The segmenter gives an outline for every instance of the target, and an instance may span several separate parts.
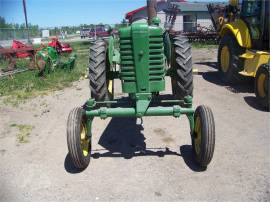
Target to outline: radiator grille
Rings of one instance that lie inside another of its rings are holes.
[[[163,79],[164,75],[164,60],[163,51],[164,53],[163,46],[163,40],[162,36],[150,36],[149,39],[149,80],[152,81],[159,81]]]
[[[134,61],[133,57],[132,42],[132,38],[130,37],[120,38],[120,46],[121,64],[121,76],[125,83],[126,82],[135,82],[136,79]]]

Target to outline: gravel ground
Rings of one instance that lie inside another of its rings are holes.
[[[206,104],[211,107],[214,113],[216,125],[216,146],[213,160],[206,171],[201,172],[192,160],[188,121],[184,116],[179,119],[171,117],[150,117],[144,118],[144,126],[136,125],[136,119],[122,119],[118,118],[94,121],[92,152],[93,157],[88,168],[81,172],[76,171],[73,167],[67,154],[66,135],[66,123],[68,114],[72,108],[82,105],[89,96],[88,81],[84,80],[74,83],[72,87],[42,97],[38,97],[16,108],[0,105],[0,201],[7,201],[269,201],[270,195],[270,113],[261,110],[255,101],[252,84],[241,86],[227,86],[219,80],[216,68],[216,49],[193,49],[193,55],[194,68],[199,70],[194,77],[194,99],[195,105]],[[26,124],[34,127],[28,139],[29,143],[17,143],[16,136],[19,130],[15,127],[11,127],[12,124]],[[119,81],[116,85],[117,96],[121,96]],[[170,93],[170,81],[167,80],[167,89],[165,93]]]

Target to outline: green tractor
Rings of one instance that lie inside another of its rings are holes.
[[[78,107],[72,110],[69,115],[67,125],[67,141],[69,153],[75,167],[79,169],[83,169],[87,167],[90,161],[91,151],[92,124],[95,117],[99,117],[103,119],[110,117],[132,117],[141,118],[144,116],[173,116],[177,118],[185,114],[189,122],[191,139],[195,160],[201,168],[205,169],[213,157],[215,141],[215,127],[213,114],[210,108],[204,105],[198,106],[195,111],[192,104],[193,88],[193,82],[191,48],[186,38],[182,36],[170,36],[167,31],[159,26],[160,21],[156,16],[156,12],[153,12],[156,1],[147,1],[148,9],[148,23],[133,23],[127,27],[119,28],[119,38],[110,37],[109,41],[99,40],[95,41],[90,47],[89,70],[91,97],[83,107]],[[114,100],[114,79],[121,79],[122,91],[130,96],[127,102],[123,100]],[[172,89],[172,94],[171,99],[163,100],[159,94],[160,92],[165,90],[165,76],[171,77]],[[118,50],[115,45],[120,48]]]
[[[37,67],[39,70],[39,76],[44,76],[44,75],[54,71],[56,68],[60,68],[68,70],[72,70],[74,67],[76,58],[76,54],[73,54],[70,56],[64,61],[62,56],[59,55],[56,49],[50,46],[45,46],[47,47],[44,47],[35,54],[35,59]]]

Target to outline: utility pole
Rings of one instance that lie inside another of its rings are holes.
[[[148,24],[151,24],[152,17],[153,18],[157,16],[156,8],[157,6],[157,1],[155,0],[147,0],[147,8],[148,20]]]
[[[24,0],[23,1],[23,7],[25,19],[25,23],[27,31],[27,35],[28,43],[30,43],[29,32],[28,22],[27,17],[26,5],[26,1]]]

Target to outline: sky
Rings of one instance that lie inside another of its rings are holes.
[[[119,23],[124,17],[126,13],[142,6],[146,6],[146,0],[26,0],[27,13],[28,17],[28,22],[32,24],[38,25],[41,27],[49,27],[70,25],[91,24],[95,24],[99,23],[110,24]],[[8,23],[24,23],[24,16],[23,11],[22,0],[0,0],[0,16],[4,17]],[[205,0],[195,0],[198,2],[205,2]],[[209,1],[217,1],[215,0],[206,0]]]

